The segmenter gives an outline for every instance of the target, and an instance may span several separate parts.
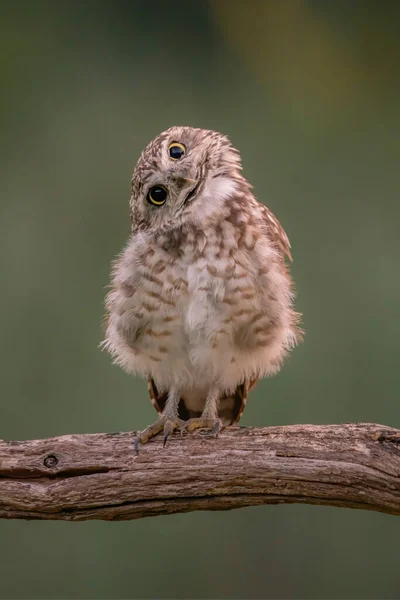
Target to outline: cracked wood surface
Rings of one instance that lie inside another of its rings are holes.
[[[69,520],[74,521],[91,519],[120,520],[199,510],[220,510],[267,504],[296,503],[337,506],[373,510],[396,515],[400,514],[400,431],[386,426],[363,423],[339,425],[300,425],[259,428],[232,428],[223,430],[217,439],[199,432],[186,436],[172,435],[164,449],[160,438],[152,441],[141,449],[139,456],[134,455],[133,433],[67,435],[40,440],[0,442],[0,518]]]

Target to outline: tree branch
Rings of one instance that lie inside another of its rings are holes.
[[[307,425],[261,428],[226,428],[217,439],[198,432],[189,436],[172,435],[166,447],[162,448],[161,440],[153,440],[143,448],[137,457],[133,451],[133,433],[69,435],[41,440],[13,442],[0,441],[0,518],[82,520],[91,519],[120,520],[198,510],[219,510],[266,504],[297,503],[337,506],[372,510],[400,515],[400,431],[376,424],[346,424],[321,426]]]

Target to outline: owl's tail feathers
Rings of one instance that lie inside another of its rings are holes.
[[[234,393],[227,394],[221,397],[219,404],[219,416],[224,426],[235,425],[240,419],[246,406],[248,392],[257,384],[257,379],[248,382],[244,382],[237,387]],[[148,383],[148,387],[150,398],[157,412],[161,414],[165,406],[168,396],[168,392],[159,393],[153,379],[149,378]],[[200,417],[201,412],[188,409],[184,398],[181,397],[178,410],[180,419],[185,421],[191,418]]]

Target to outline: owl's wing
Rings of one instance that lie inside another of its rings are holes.
[[[285,257],[287,257],[291,263],[293,261],[290,249],[291,247],[288,236],[280,223],[273,213],[264,205],[262,205],[262,210],[263,218],[267,231],[268,236],[278,251],[282,259],[281,267],[284,273],[289,277],[289,281],[292,282],[289,272],[289,267],[285,261]],[[292,332],[298,344],[302,340],[304,333],[300,325],[302,315],[291,308],[292,328]]]
[[[104,317],[105,339],[102,345],[119,358],[123,351],[123,347],[126,342],[133,350],[139,337],[142,333],[147,323],[140,308],[140,285],[143,275],[139,267],[139,261],[136,257],[134,245],[128,245],[113,264],[111,282],[105,301],[106,312]]]
[[[285,231],[280,223],[273,213],[264,205],[262,205],[262,212],[264,221],[268,231],[269,236],[271,240],[275,246],[282,254],[283,259],[286,256],[292,263],[293,261],[290,249],[291,247],[289,239]]]

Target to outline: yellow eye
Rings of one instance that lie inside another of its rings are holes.
[[[172,142],[169,147],[169,153],[172,160],[178,160],[182,158],[185,155],[186,151],[186,147],[182,144],[178,142]]]
[[[163,186],[157,185],[152,187],[149,191],[147,195],[147,201],[153,205],[160,206],[164,204],[166,200],[167,196],[167,189]]]

